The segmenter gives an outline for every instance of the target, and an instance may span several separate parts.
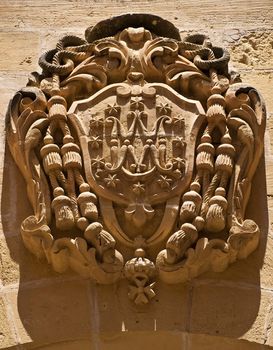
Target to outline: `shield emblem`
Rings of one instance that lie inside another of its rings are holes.
[[[123,83],[109,86],[87,99],[75,102],[69,110],[69,117],[76,127],[83,154],[85,172],[90,186],[99,198],[102,216],[109,230],[119,239],[128,243],[141,235],[151,244],[165,239],[173,227],[177,215],[180,197],[190,183],[193,172],[195,143],[205,118],[203,108],[199,101],[188,99],[178,94],[171,88],[163,84],[157,83],[150,84],[143,82],[137,84]]]

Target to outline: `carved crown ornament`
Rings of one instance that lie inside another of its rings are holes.
[[[27,193],[34,212],[22,222],[21,231],[25,246],[39,258],[45,258],[59,274],[70,268],[83,276],[102,284],[110,284],[124,278],[129,281],[129,298],[137,304],[147,304],[155,295],[155,281],[157,277],[170,284],[185,282],[209,270],[221,272],[238,259],[243,259],[256,249],[259,241],[259,228],[255,222],[244,217],[251,189],[251,182],[263,150],[263,138],[265,127],[265,106],[259,93],[252,87],[241,83],[238,75],[232,74],[228,70],[229,54],[225,49],[213,46],[208,37],[201,34],[190,35],[181,40],[178,30],[169,22],[153,15],[129,14],[108,19],[86,30],[85,39],[70,35],[62,38],[53,50],[47,51],[38,59],[43,73],[32,73],[27,86],[16,93],[10,105],[7,121],[7,139],[11,152],[27,183]]]

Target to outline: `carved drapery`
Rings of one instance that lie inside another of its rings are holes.
[[[155,295],[154,286],[157,276],[167,283],[185,282],[208,270],[223,271],[230,263],[248,256],[257,247],[259,240],[259,228],[253,220],[245,220],[245,211],[251,189],[251,182],[263,150],[263,137],[265,126],[265,107],[260,94],[253,88],[240,82],[238,75],[229,73],[228,67],[229,55],[225,49],[213,46],[209,39],[203,34],[190,35],[181,40],[177,29],[170,23],[152,15],[135,14],[121,16],[104,21],[86,30],[86,39],[67,35],[57,43],[56,48],[43,54],[39,61],[43,73],[32,73],[28,84],[15,95],[10,105],[7,122],[7,139],[11,152],[27,183],[27,191],[34,213],[23,221],[21,231],[25,246],[39,258],[44,258],[60,273],[70,268],[87,278],[106,284],[126,278],[130,281],[129,296],[136,304],[147,303]]]

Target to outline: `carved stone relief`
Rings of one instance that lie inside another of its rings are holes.
[[[214,46],[206,36],[201,34],[190,35],[181,40],[178,30],[170,23],[154,15],[133,14],[116,17],[98,23],[95,27],[86,29],[86,39],[67,35],[57,43],[56,48],[43,54],[39,61],[43,73],[32,73],[28,84],[15,95],[10,105],[7,121],[7,139],[11,152],[27,183],[27,191],[34,213],[23,221],[21,231],[25,246],[39,258],[44,258],[60,273],[70,268],[85,277],[104,284],[113,283],[124,277],[129,281],[129,298],[137,304],[147,304],[155,295],[155,281],[158,277],[168,283],[182,283],[209,270],[220,272],[236,260],[245,258],[256,249],[259,241],[259,229],[254,221],[245,219],[245,211],[251,189],[251,182],[262,153],[265,124],[265,108],[262,98],[254,88],[240,82],[240,77],[228,70],[229,54],[225,49]]]

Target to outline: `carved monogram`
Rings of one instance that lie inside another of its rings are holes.
[[[154,287],[156,276],[168,283],[185,282],[208,270],[222,271],[235,260],[245,258],[257,247],[259,240],[259,228],[253,220],[245,220],[245,211],[251,189],[251,182],[262,153],[265,124],[265,108],[262,98],[254,88],[241,83],[238,75],[229,73],[228,68],[229,55],[226,50],[213,46],[207,37],[201,34],[191,35],[181,40],[177,29],[170,23],[156,16],[137,14],[114,17],[86,30],[86,40],[73,36],[66,36],[58,42],[56,48],[42,55],[39,61],[43,74],[33,73],[27,86],[14,95],[8,115],[7,138],[12,154],[26,181],[28,196],[35,213],[23,221],[21,228],[23,240],[27,248],[40,258],[46,258],[59,273],[71,268],[83,276],[105,284],[127,278],[130,282],[129,297],[137,304],[145,304],[155,296]]]

